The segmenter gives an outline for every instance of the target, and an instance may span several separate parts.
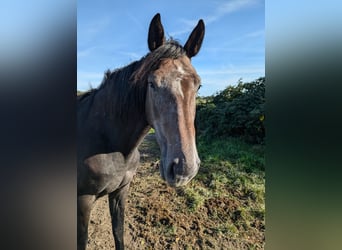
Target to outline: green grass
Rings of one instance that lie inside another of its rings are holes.
[[[244,143],[243,141],[235,138],[229,138],[227,139],[216,139],[212,141],[198,140],[197,144],[198,151],[202,161],[199,173],[191,183],[182,189],[181,195],[185,198],[188,209],[192,212],[197,211],[208,199],[225,199],[235,205],[227,213],[230,221],[222,221],[212,230],[237,237],[238,233],[249,231],[256,220],[264,222],[265,210],[265,172],[264,145],[252,145]],[[213,214],[211,216],[215,217],[217,215]]]
[[[209,164],[213,163],[217,164],[223,161],[236,165],[240,168],[250,172],[262,170],[263,171],[265,170],[264,147],[263,145],[252,145],[248,144],[237,138],[230,138],[218,139],[210,141],[203,139],[199,138],[197,145],[199,154],[201,157],[202,161]]]
[[[195,211],[198,207],[202,206],[206,198],[210,197],[211,194],[210,193],[207,189],[199,185],[192,185],[190,183],[187,187],[183,188],[182,187],[182,192],[181,194],[184,198],[185,196],[186,203],[188,207],[191,212]]]
[[[187,185],[177,189],[178,196],[183,199],[189,213],[203,213],[210,202],[214,202],[208,219],[217,222],[209,229],[218,235],[229,235],[230,238],[243,239],[263,230],[265,217],[265,170],[264,145],[254,145],[246,143],[241,139],[235,138],[225,138],[209,140],[202,138],[198,138],[197,143],[198,152],[201,159],[201,166],[199,171],[195,178]],[[165,229],[171,236],[176,230],[176,228],[165,225]],[[151,128],[150,133],[155,133]]]
[[[175,189],[168,187],[160,178],[156,163],[150,168],[150,162],[155,162],[160,156],[159,148],[153,136],[147,136],[140,148],[142,159],[149,164],[144,166],[144,171],[138,172],[137,182],[132,186],[141,199],[142,190],[146,190],[144,202],[137,204],[145,208],[143,214],[139,208],[136,213],[145,216],[146,220],[138,231],[150,232],[145,240],[146,249],[156,249],[161,245],[172,247],[178,246],[184,249],[192,249],[198,245],[218,247],[222,244],[231,244],[228,249],[263,249],[264,243],[265,221],[265,171],[264,146],[247,144],[242,139],[232,138],[206,140],[202,138],[197,139],[197,149],[202,162],[198,173],[191,182],[184,186]],[[153,236],[159,233],[163,236],[156,240]],[[152,226],[155,231],[149,231],[145,225]],[[155,133],[151,129],[150,134]],[[155,183],[153,189],[151,183]],[[134,191],[130,197],[134,197]]]

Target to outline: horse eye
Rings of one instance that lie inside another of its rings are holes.
[[[150,82],[148,83],[151,88],[154,89],[155,89],[155,84],[154,86],[153,82]]]

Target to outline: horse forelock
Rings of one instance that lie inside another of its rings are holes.
[[[138,82],[142,82],[146,84],[149,73],[154,71],[157,70],[164,59],[176,59],[182,56],[186,56],[186,52],[182,46],[176,41],[172,39],[170,39],[164,44],[155,50],[146,55],[142,60],[142,62],[141,66],[138,70],[134,72],[131,78],[132,81],[136,83]]]

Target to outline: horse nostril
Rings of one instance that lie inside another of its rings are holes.
[[[174,162],[172,162],[169,167],[167,171],[168,172],[167,175],[168,176],[170,180],[174,180],[175,179],[174,164],[175,166]]]
[[[170,164],[168,170],[168,175],[171,180],[175,181],[176,176],[178,171],[177,170],[178,166],[180,161],[179,158],[175,158]]]

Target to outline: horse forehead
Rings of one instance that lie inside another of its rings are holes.
[[[175,77],[180,77],[190,75],[197,75],[195,70],[191,64],[190,60],[189,60],[186,56],[175,59],[164,59],[159,68],[155,73],[158,78],[165,77],[169,77],[171,78],[177,76]]]

